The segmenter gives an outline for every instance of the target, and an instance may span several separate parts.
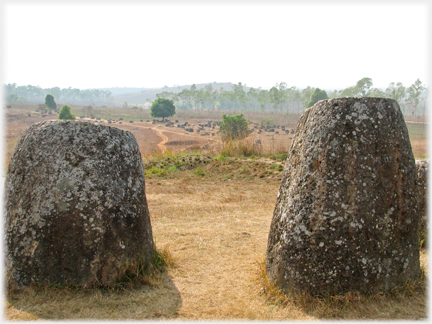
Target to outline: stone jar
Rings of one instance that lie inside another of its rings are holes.
[[[421,159],[416,161],[416,165],[418,177],[418,209],[420,220],[419,227],[419,231],[420,247],[427,248],[427,244],[428,236],[427,238],[428,228],[428,210],[427,205],[428,189],[428,168],[429,160]]]
[[[72,284],[84,286],[112,285],[129,268],[141,263],[150,262],[154,249],[152,231],[145,193],[145,183],[142,159],[135,137],[129,132],[112,127],[77,121],[44,121],[31,126],[19,140],[9,164],[5,183],[6,247],[6,267],[8,282],[24,286],[32,283],[53,284]]]
[[[320,295],[337,294],[349,291],[369,292],[389,289],[420,277],[417,199],[416,186],[417,176],[415,163],[404,118],[396,101],[382,98],[340,98],[320,101],[303,113],[298,123],[285,166],[269,234],[266,267],[268,277],[286,292]]]

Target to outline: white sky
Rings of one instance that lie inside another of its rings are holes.
[[[248,86],[268,88],[282,81],[299,88],[310,86],[329,89],[350,87],[363,77],[371,77],[375,87],[387,87],[390,82],[401,82],[408,87],[418,78],[425,84],[429,85],[428,63],[430,6],[427,1],[367,2],[348,1],[349,5],[329,1],[307,2],[256,1],[248,4],[244,2],[207,2],[206,6],[193,2],[154,2],[115,4],[68,2],[57,6],[55,2],[3,1],[3,58],[4,70],[3,83],[10,83],[38,85],[44,88],[57,86],[62,88],[139,87],[156,87],[211,82],[241,82]]]

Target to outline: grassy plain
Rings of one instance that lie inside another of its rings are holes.
[[[216,136],[200,136],[158,124],[137,121],[133,123],[125,122],[110,125],[133,131],[136,137],[145,161],[146,179],[146,191],[155,241],[158,249],[169,252],[174,263],[164,272],[151,276],[148,285],[138,286],[133,289],[81,289],[54,287],[50,288],[29,287],[25,290],[12,292],[6,297],[6,319],[27,320],[39,319],[48,320],[144,320],[148,319],[183,320],[303,320],[329,319],[423,319],[427,317],[426,276],[428,272],[426,251],[421,251],[422,279],[385,294],[366,296],[351,294],[325,299],[319,299],[306,296],[291,298],[283,295],[268,282],[263,270],[268,233],[279,186],[290,135],[273,136],[280,142],[275,144],[268,135],[262,136],[267,149],[261,155],[241,156],[237,154],[221,156],[222,145]],[[6,137],[8,150],[13,148],[19,137],[29,125],[40,120],[54,119],[54,116],[35,116],[31,109],[14,107],[6,113],[7,128]],[[212,119],[201,112],[190,112],[193,116],[173,117],[196,124]],[[425,129],[414,122],[410,132],[426,143]],[[129,119],[128,110],[112,109],[117,118]],[[278,116],[254,116],[256,118],[280,120]],[[296,120],[286,121],[288,128],[294,128]],[[417,154],[426,155],[426,151],[420,146]],[[179,145],[168,145],[175,141]],[[245,116],[257,122],[261,121]]]

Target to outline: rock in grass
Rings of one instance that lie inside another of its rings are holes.
[[[150,261],[154,250],[152,232],[146,199],[144,174],[141,156],[136,140],[131,133],[112,127],[77,121],[47,121],[32,125],[21,138],[16,147],[8,168],[5,187],[6,243],[6,265],[9,283],[23,285],[34,283],[51,284],[72,284],[83,286],[111,285],[129,268],[137,263]]]
[[[388,290],[420,277],[419,254],[416,167],[404,119],[396,101],[382,98],[341,98],[320,101],[304,112],[299,121],[286,163],[269,235],[266,266],[269,278],[286,292],[304,292],[314,295],[340,294],[349,291],[371,292],[378,290]]]
[[[421,247],[426,247],[427,245],[428,222],[427,219],[427,188],[428,166],[428,160],[420,159],[422,160],[416,160],[416,165],[418,176],[418,208],[420,220],[419,229],[419,235],[420,243]]]

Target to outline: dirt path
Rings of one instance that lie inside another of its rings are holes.
[[[197,133],[192,133],[186,132],[182,129],[176,129],[172,130],[168,129],[161,129],[165,126],[160,125],[150,124],[147,123],[144,125],[137,122],[131,123],[125,122],[121,124],[117,123],[112,124],[108,124],[108,126],[116,127],[122,129],[132,131],[140,128],[143,129],[149,129],[155,133],[161,140],[161,141],[155,145],[164,153],[167,149],[166,143],[167,143],[171,140],[176,139],[179,135],[186,136],[199,142],[204,142],[208,144],[210,142],[216,143],[220,143],[219,139],[207,137],[203,138]],[[96,121],[89,118],[84,118],[81,120],[90,121]],[[101,123],[105,125],[105,122]]]
[[[164,153],[166,150],[165,142],[166,144],[169,140],[168,137],[164,135],[164,132],[157,128],[152,128],[152,129],[158,136],[162,138],[162,141],[156,145],[161,149],[161,151]]]
[[[183,133],[182,131],[162,130],[160,125],[158,126],[137,126],[140,127],[144,127],[149,128],[155,132],[159,137],[161,137],[162,141],[156,145],[162,150],[163,153],[167,149],[165,145],[166,143],[170,141],[169,137],[165,135],[168,133],[173,135],[172,137],[174,138],[180,134],[189,136],[198,140],[202,140],[201,136],[194,133]],[[220,140],[212,138],[207,137],[206,139],[207,143],[209,141],[216,142],[220,142]]]

